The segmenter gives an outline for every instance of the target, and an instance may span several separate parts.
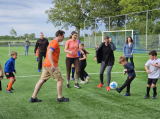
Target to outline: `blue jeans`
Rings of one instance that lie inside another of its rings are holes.
[[[27,51],[27,56],[28,54],[29,46],[25,46],[25,56]]]

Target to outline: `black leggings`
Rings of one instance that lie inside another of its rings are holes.
[[[86,78],[88,75],[85,70],[85,68],[87,64],[86,62],[80,62],[80,77],[83,82],[84,80],[84,76]]]
[[[69,84],[70,76],[71,69],[71,65],[74,64],[76,72],[75,81],[77,84],[78,82],[80,71],[80,64],[78,56],[77,58],[70,58],[66,57],[66,68],[67,72],[66,76],[67,84]]]
[[[134,66],[133,57],[130,57],[130,61],[132,62],[134,69],[135,67]],[[128,61],[128,57],[126,57],[127,63]]]

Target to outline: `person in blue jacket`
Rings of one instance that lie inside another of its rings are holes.
[[[125,75],[127,72],[128,76],[125,82],[121,87],[116,89],[116,91],[120,93],[125,87],[127,87],[127,91],[126,92],[123,96],[130,96],[130,85],[133,80],[136,76],[136,74],[133,66],[132,63],[129,63],[127,62],[125,57],[124,56],[120,56],[119,60],[118,61],[121,65],[125,67],[123,75]]]
[[[11,53],[11,57],[5,64],[4,72],[8,80],[9,78],[10,80],[10,81],[8,85],[7,84],[7,88],[6,92],[9,93],[14,93],[10,90],[13,90],[12,86],[13,84],[16,80],[15,76],[14,76],[13,72],[15,72],[15,75],[17,73],[15,69],[15,59],[17,59],[17,52],[13,51]]]
[[[135,67],[134,64],[133,60],[134,46],[134,42],[132,38],[132,37],[129,36],[126,41],[126,42],[123,47],[123,56],[125,56],[127,63],[128,61],[128,59],[129,57],[132,64],[134,68]]]

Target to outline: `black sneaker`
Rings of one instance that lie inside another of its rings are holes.
[[[69,98],[61,97],[63,98],[57,98],[57,102],[68,102],[69,100]]]
[[[42,102],[42,100],[40,100],[37,98],[33,99],[32,96],[29,101],[32,102]]]
[[[152,99],[156,99],[157,92],[155,95],[154,93]]]
[[[146,99],[150,97],[151,96],[146,94],[144,97],[144,99]]]
[[[66,88],[70,88],[69,84],[67,84]]]
[[[11,86],[11,90],[15,90],[12,88]],[[8,89],[8,84],[7,87]]]
[[[6,93],[14,93],[10,90],[6,90]]]
[[[81,88],[78,83],[73,86],[79,89]]]

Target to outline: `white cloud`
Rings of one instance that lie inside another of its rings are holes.
[[[0,29],[0,36],[5,35],[10,35],[9,32],[13,27],[16,31],[18,35],[23,35],[26,33],[35,33],[37,38],[38,36],[39,38],[39,33],[42,32],[43,32],[45,36],[49,37],[53,37],[55,36],[55,32],[59,29],[57,28],[55,28],[53,24],[49,23],[48,24],[46,23],[47,19],[47,14],[46,16],[45,11],[50,9],[50,8],[54,6],[52,3],[52,0],[27,0],[23,1],[15,0],[0,0],[0,27],[4,29]],[[69,36],[72,31],[76,29],[73,27],[72,27],[67,30],[63,29],[66,33],[65,36]]]

